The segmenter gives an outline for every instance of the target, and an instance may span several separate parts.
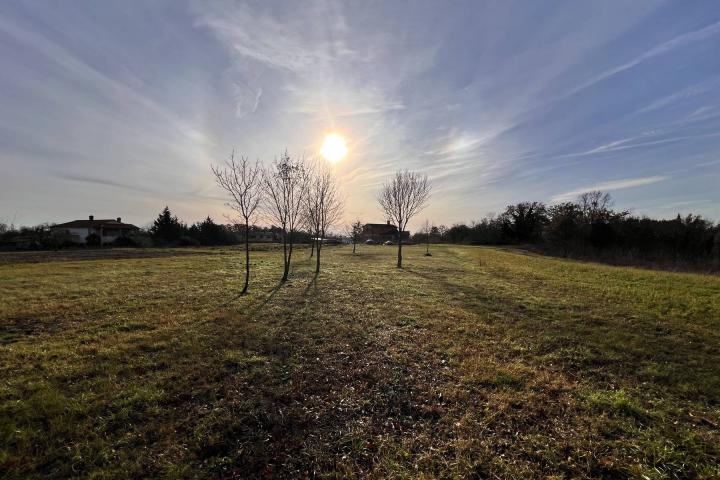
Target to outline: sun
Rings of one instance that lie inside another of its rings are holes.
[[[331,133],[326,136],[320,151],[321,155],[328,161],[334,164],[344,158],[348,151],[345,139],[341,136],[335,133]]]

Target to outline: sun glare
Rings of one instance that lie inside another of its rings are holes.
[[[328,161],[334,163],[339,161],[344,158],[348,151],[348,149],[344,138],[337,134],[333,133],[326,136],[320,151],[321,155]]]

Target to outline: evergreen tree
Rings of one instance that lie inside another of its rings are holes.
[[[175,216],[173,216],[168,206],[166,206],[158,216],[150,230],[150,233],[155,241],[163,243],[174,243],[179,241],[182,236],[186,233],[187,227]]]
[[[225,227],[220,224],[216,224],[209,215],[205,220],[194,225],[190,228],[196,231],[195,237],[200,241],[202,245],[208,245],[210,246],[232,244],[230,236]]]

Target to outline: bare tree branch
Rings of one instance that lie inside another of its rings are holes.
[[[397,223],[398,233],[398,254],[397,267],[402,268],[402,234],[411,218],[424,209],[429,199],[431,192],[431,185],[426,175],[421,175],[407,170],[403,170],[398,172],[381,187],[377,198],[381,208],[388,218]]]
[[[286,151],[280,158],[275,160],[269,169],[264,170],[262,181],[265,198],[264,206],[266,213],[273,223],[278,225],[282,232],[284,263],[284,271],[282,280],[286,281],[288,277],[294,242],[294,234],[305,220],[304,213],[305,200],[311,176],[304,158],[292,159]]]
[[[231,198],[227,205],[241,216],[244,222],[245,228],[246,271],[244,287],[241,293],[246,293],[248,289],[250,272],[249,234],[249,228],[255,216],[263,197],[263,192],[261,187],[262,173],[262,168],[258,159],[253,165],[249,163],[247,157],[242,156],[237,162],[233,151],[229,160],[222,166],[211,166],[216,182]]]
[[[326,162],[317,162],[312,166],[308,192],[305,201],[305,221],[314,239],[315,250],[317,254],[316,263],[316,273],[320,273],[320,257],[322,246],[322,241],[330,228],[341,219],[344,208],[344,200],[341,195],[338,182],[331,169]]]

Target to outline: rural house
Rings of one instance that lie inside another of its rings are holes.
[[[126,237],[131,233],[138,230],[138,227],[131,224],[122,223],[120,216],[116,219],[94,219],[94,216],[90,215],[87,220],[76,220],[52,226],[51,229],[54,236],[61,237],[65,237],[68,241],[79,244],[85,244],[89,235],[96,234],[99,238],[100,244],[103,244],[115,242],[119,237]]]
[[[386,224],[378,223],[368,223],[363,226],[362,235],[362,240],[364,241],[371,240],[378,243],[382,243],[386,241],[398,242],[398,228],[388,220]],[[409,239],[410,233],[407,231],[402,231],[402,239],[405,240]]]

